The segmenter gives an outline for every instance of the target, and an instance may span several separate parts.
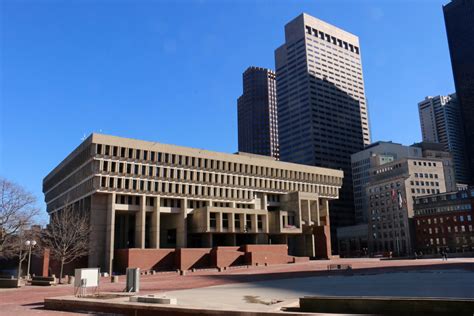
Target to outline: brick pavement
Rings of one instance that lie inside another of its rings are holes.
[[[375,273],[427,269],[467,269],[474,272],[474,258],[464,258],[460,259],[451,259],[444,263],[439,259],[405,260],[354,259],[343,259],[319,261],[263,267],[235,268],[220,272],[213,270],[205,270],[193,272],[189,272],[184,277],[171,272],[141,276],[141,293],[155,293],[175,290],[196,288],[240,282],[247,282],[321,275],[329,273],[342,273],[340,272],[327,272],[327,264],[351,264],[353,268],[353,273]],[[42,302],[45,297],[53,297],[73,294],[73,285],[59,285],[51,287],[41,287],[27,286],[17,289],[0,289],[0,315],[13,315],[17,316],[26,315],[74,315],[74,313],[55,312],[42,309]],[[125,286],[124,277],[120,276],[120,283],[110,283],[109,278],[101,278],[100,290],[104,292],[121,292]]]

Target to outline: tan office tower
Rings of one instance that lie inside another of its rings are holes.
[[[412,253],[414,244],[414,237],[411,230],[410,223],[413,217],[413,199],[420,196],[442,193],[446,192],[446,183],[443,159],[417,157],[415,158],[404,158],[379,166],[374,167],[370,171],[371,176],[366,188],[369,201],[369,236],[368,241],[370,254],[380,254],[392,252],[396,255],[408,255]]]
[[[339,200],[331,205],[331,227],[352,225],[354,221],[354,214],[352,184],[351,155],[364,149],[364,146],[370,144],[370,134],[359,43],[358,37],[323,21],[306,14],[301,14],[285,26],[285,44],[275,50],[280,156],[279,160],[344,170],[344,180]]]
[[[343,176],[341,171],[282,162],[270,157],[247,154],[228,154],[98,134],[92,134],[44,178],[43,185],[47,210],[50,214],[59,210],[68,202],[76,208],[90,213],[91,229],[89,267],[101,266],[104,271],[112,271],[114,249],[135,248],[169,248],[231,246],[250,244],[288,244],[289,254],[301,256],[329,257],[331,252],[329,240],[329,200],[337,199]]]

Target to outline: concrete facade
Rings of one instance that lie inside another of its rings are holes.
[[[275,51],[280,155],[280,160],[344,170],[344,178],[339,200],[331,203],[331,216],[332,228],[354,224],[353,198],[350,155],[361,150],[370,143],[370,133],[359,42],[359,37],[304,13],[285,25],[285,43]],[[335,228],[331,231],[335,236]],[[337,241],[333,239],[333,247]]]
[[[368,223],[368,201],[365,187],[368,183],[370,178],[370,170],[375,167],[400,159],[408,157],[422,157],[422,150],[416,147],[407,146],[389,141],[379,141],[365,147],[364,150],[351,155],[351,161],[353,181],[355,215],[356,223]]]
[[[291,255],[302,256],[318,256],[321,252],[320,247],[326,246],[325,257],[330,256],[331,250],[327,241],[318,238],[329,238],[329,201],[338,198],[343,176],[343,171],[279,162],[270,157],[242,154],[227,154],[93,133],[43,180],[43,190],[49,213],[59,211],[67,203],[90,212],[91,228],[89,266],[94,267],[100,266],[103,271],[111,271],[115,249],[130,248],[173,248],[229,246],[264,243],[287,244]]]
[[[430,143],[424,142],[407,146],[396,143],[383,141],[379,141],[368,146],[363,150],[351,156],[352,171],[353,177],[354,199],[356,223],[368,223],[368,201],[366,187],[370,180],[370,172],[373,168],[404,158],[412,158],[419,157],[443,159],[447,191],[456,191],[455,173],[452,155],[447,151],[445,151],[443,146],[437,143]]]

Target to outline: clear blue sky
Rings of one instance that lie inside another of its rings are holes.
[[[284,25],[299,14],[305,12],[360,36],[363,66],[373,140],[389,140],[409,144],[421,139],[416,103],[426,96],[451,93],[454,89],[441,5],[449,2],[436,0],[270,1],[183,1],[92,1],[2,0],[1,5],[1,96],[0,175],[19,183],[35,194],[43,207],[42,178],[80,143],[83,135],[95,132],[234,153],[237,147],[236,100],[242,90],[241,73],[250,65],[274,68],[274,50],[284,42]]]

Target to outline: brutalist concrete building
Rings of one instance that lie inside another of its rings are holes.
[[[100,266],[105,271],[111,271],[115,249],[132,248],[172,248],[230,246],[249,244],[287,244],[291,255],[327,258],[331,255],[329,225],[329,201],[338,198],[343,176],[342,171],[277,161],[270,157],[238,153],[228,154],[99,134],[92,134],[43,179],[43,190],[49,213],[58,212],[67,203],[72,204],[79,210],[89,212],[91,226],[89,266],[94,267]]]

